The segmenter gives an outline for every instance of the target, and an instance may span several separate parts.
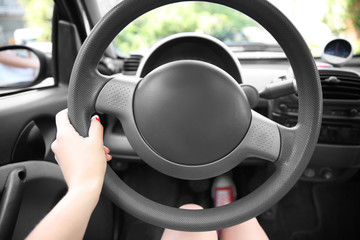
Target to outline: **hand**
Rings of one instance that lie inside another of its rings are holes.
[[[97,115],[91,119],[91,123],[89,131],[89,137],[84,138],[80,136],[69,122],[67,110],[65,109],[56,115],[57,136],[51,147],[60,166],[69,189],[67,193],[37,226],[26,239],[82,239],[89,221],[90,217],[98,202],[102,187],[107,163],[112,158],[109,154],[110,150],[103,146],[103,128]]]
[[[62,171],[70,192],[74,190],[90,191],[100,195],[107,164],[105,163],[113,158],[109,154],[110,150],[106,147],[103,146],[103,128],[98,117],[92,117],[88,137],[84,138],[78,134],[69,121],[67,108],[56,115],[57,136],[51,147],[57,161]]]

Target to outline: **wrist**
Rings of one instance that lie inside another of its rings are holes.
[[[68,191],[66,195],[68,195],[72,198],[75,198],[85,202],[88,204],[91,204],[94,208],[98,202],[101,193],[102,187],[102,183],[93,183],[91,184],[84,184],[79,186],[69,187]]]

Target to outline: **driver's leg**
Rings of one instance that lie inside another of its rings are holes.
[[[218,232],[220,237],[221,235],[221,240],[232,240],[236,239],[243,240],[268,240],[268,238],[262,227],[261,227],[256,218],[254,218],[245,222],[223,230]],[[237,193],[235,185],[233,181],[229,175],[223,175],[216,178],[213,183],[212,192],[212,196],[214,200],[214,206],[219,207],[228,204],[232,202],[236,199]]]
[[[229,228],[223,229],[221,236],[221,240],[231,240],[235,239],[246,240],[267,240],[269,239],[263,229],[258,222],[256,218],[254,218],[242,223]]]
[[[216,231],[202,232],[186,232],[173,230],[169,229],[165,229],[163,235],[161,239],[164,240],[217,240],[217,235]],[[187,204],[182,206],[179,208],[188,209],[202,209],[202,207],[198,205],[194,204]]]

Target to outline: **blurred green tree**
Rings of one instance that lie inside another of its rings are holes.
[[[360,2],[359,0],[328,0],[327,5],[328,3],[328,11],[325,15],[323,20],[325,24],[327,24],[334,35],[338,36],[345,35],[352,39],[355,44],[355,53],[360,53]]]
[[[347,29],[345,18],[346,20],[345,12],[346,14],[345,10],[347,7],[346,1],[349,1],[347,0],[327,0],[328,10],[324,17],[323,21],[330,29],[334,35],[339,35]]]
[[[360,1],[358,0],[347,0],[347,10],[349,17],[349,18],[352,22],[352,23],[356,29],[358,37],[360,36]]]
[[[132,51],[142,51],[147,49],[153,44],[160,39],[173,34],[181,32],[190,32],[199,31],[213,36],[221,40],[230,42],[235,40],[238,36],[242,34],[242,28],[249,26],[254,26],[255,22],[243,14],[232,9],[221,5],[202,2],[192,2],[190,3],[184,3],[174,4],[159,8],[148,13],[142,16],[126,27],[114,40],[115,46],[124,53]]]
[[[51,41],[51,24],[53,12],[53,8],[54,2],[53,0],[18,0],[19,4],[21,4],[25,9],[25,15],[26,27],[32,28],[33,27],[38,27],[43,28],[43,32],[41,38],[36,40],[43,41]]]

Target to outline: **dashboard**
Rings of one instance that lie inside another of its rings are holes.
[[[360,165],[360,59],[348,57],[352,51],[345,40],[334,40],[324,47],[324,54],[336,54],[347,61],[340,64],[332,63],[324,59],[316,59],[320,76],[323,92],[323,120],[319,139],[309,167],[311,174],[304,173],[303,179],[314,181],[329,181],[341,177],[349,169],[354,169]],[[292,73],[290,65],[286,58],[260,59],[238,59],[226,45],[219,41],[203,34],[187,33],[185,34],[178,34],[165,39],[155,45],[145,57],[135,56],[127,60],[131,62],[132,71],[126,71],[126,60],[124,72],[132,72],[127,75],[145,76],[154,69],[168,62],[186,59],[197,60],[208,62],[221,68],[231,75],[239,84],[250,84],[260,91],[273,82],[283,81],[292,78]],[[298,109],[298,101],[296,91],[292,94],[273,99],[260,99],[254,110],[285,126],[291,127],[297,125]],[[139,159],[124,135],[120,122],[114,119],[110,119],[105,137],[104,142],[112,151],[113,155],[130,160],[135,160]],[[134,58],[136,67],[134,72]]]

